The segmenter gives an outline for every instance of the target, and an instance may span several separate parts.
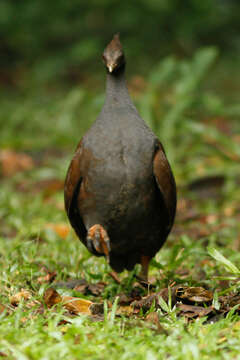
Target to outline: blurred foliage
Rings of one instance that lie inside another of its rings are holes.
[[[114,33],[119,31],[124,42],[131,70],[142,72],[157,61],[160,57],[172,52],[180,57],[192,54],[198,47],[214,45],[224,52],[234,52],[239,51],[239,38],[240,24],[239,20],[240,2],[236,0],[185,0],[133,0],[127,4],[119,0],[93,0],[86,2],[79,0],[66,1],[62,0],[1,0],[0,5],[0,49],[1,53],[0,84],[22,84],[26,79],[44,84],[48,81],[60,80],[70,82],[77,82],[86,78],[85,70],[95,72],[101,57],[102,50]]]

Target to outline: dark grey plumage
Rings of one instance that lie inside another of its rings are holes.
[[[73,227],[81,240],[94,255],[107,255],[113,269],[119,272],[126,268],[130,271],[136,263],[143,263],[143,276],[147,278],[147,271],[146,258],[151,259],[161,247],[165,241],[172,227],[175,215],[176,205],[176,188],[174,178],[161,143],[139,115],[129,96],[124,76],[125,60],[119,38],[115,36],[104,52],[104,63],[108,69],[107,78],[106,99],[102,111],[93,125],[81,140],[69,168],[65,184],[65,205],[68,216]],[[95,224],[101,225],[96,229]],[[107,247],[103,246],[105,240]]]

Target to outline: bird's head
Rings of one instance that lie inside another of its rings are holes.
[[[116,73],[125,66],[125,59],[121,43],[119,38],[119,34],[116,34],[111,41],[107,46],[104,51],[102,56],[103,60],[104,63],[109,73]]]

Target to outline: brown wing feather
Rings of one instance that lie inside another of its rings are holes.
[[[83,176],[81,169],[81,159],[82,149],[81,147],[82,141],[80,141],[73,158],[70,164],[66,178],[64,188],[64,195],[65,207],[69,220],[75,231],[80,238],[83,242],[87,231],[84,224],[80,213],[79,212],[77,200],[78,200],[78,196],[82,182]]]
[[[176,186],[173,174],[171,170],[170,166],[165,154],[163,147],[159,141],[156,147],[155,155],[153,161],[153,172],[159,189],[161,193],[165,203],[168,212],[169,218],[169,229],[171,229],[174,221],[176,210]]]
[[[79,156],[81,156],[82,149],[81,148],[82,141],[81,140],[77,147],[76,151],[68,169],[67,175],[65,181],[64,190],[64,194],[65,208],[68,215],[69,211],[72,201],[75,190],[78,183],[81,178],[81,170],[80,166],[81,160],[80,162]]]

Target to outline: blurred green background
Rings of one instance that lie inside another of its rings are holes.
[[[38,84],[51,84],[55,81],[66,83],[79,83],[90,75],[95,77],[100,70],[100,55],[103,48],[115,32],[120,32],[127,54],[131,71],[148,73],[153,65],[166,55],[173,54],[180,58],[191,56],[200,46],[216,46],[223,57],[236,57],[236,52],[240,51],[239,37],[240,27],[239,17],[240,3],[236,0],[185,0],[133,0],[128,4],[119,0],[92,0],[87,2],[79,0],[54,0],[50,1],[44,0],[2,0],[0,4],[0,15],[1,35],[0,39],[1,59],[1,84],[21,86],[23,82],[32,80]]]
[[[169,157],[180,177],[193,176],[206,170],[215,172],[215,163],[218,170],[226,166],[226,160],[240,156],[238,135],[240,108],[239,100],[240,84],[239,57],[240,53],[240,2],[236,0],[134,0],[128,3],[118,0],[93,0],[86,2],[78,0],[63,1],[29,0],[1,0],[0,5],[0,42],[1,56],[0,76],[1,102],[0,115],[2,147],[21,149],[28,151],[53,147],[63,148],[72,152],[77,142],[96,117],[104,101],[104,86],[105,72],[101,59],[102,51],[114,33],[120,32],[121,38],[127,58],[127,77],[131,94],[141,114],[158,135],[165,146]],[[207,166],[206,161],[215,157],[214,166]]]

